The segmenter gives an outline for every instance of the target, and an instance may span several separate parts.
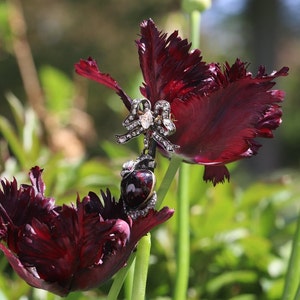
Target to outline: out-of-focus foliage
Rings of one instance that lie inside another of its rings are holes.
[[[41,80],[46,96],[46,106],[49,111],[58,114],[65,114],[69,112],[75,93],[73,84],[67,76],[62,72],[50,66],[43,66],[40,71]]]
[[[95,158],[88,160],[83,157],[79,159],[66,158],[62,153],[52,151],[46,143],[47,138],[43,129],[35,114],[31,108],[24,108],[14,95],[9,94],[8,99],[15,119],[15,124],[10,123],[5,117],[0,115],[0,132],[3,137],[1,143],[1,177],[6,177],[11,178],[14,176],[20,180],[27,180],[27,171],[35,165],[42,166],[46,171],[44,175],[47,188],[47,192],[55,197],[60,201],[75,201],[77,190],[84,196],[90,189],[99,190],[102,188],[110,187],[113,189],[118,189],[115,179],[118,174],[114,172],[114,167],[103,158]]]
[[[201,182],[201,170],[193,165],[190,186],[190,198],[191,204],[190,211],[191,259],[189,290],[189,299],[281,299],[284,282],[284,278],[290,253],[291,242],[295,229],[295,221],[299,207],[300,190],[297,185],[298,175],[278,175],[275,180],[265,181],[258,181],[244,188],[237,186],[234,179],[231,184],[219,185],[215,188]],[[174,227],[176,219],[172,219],[167,225],[155,232],[153,262],[150,269],[149,288],[150,299],[154,299],[160,295],[172,295],[172,278],[176,269],[174,257],[174,247],[176,246]],[[175,186],[168,193],[167,204],[172,205],[176,196]],[[153,284],[155,288],[150,288]]]
[[[28,30],[27,34],[38,71],[45,101],[43,115],[39,114],[28,104],[14,54],[11,32],[8,22],[8,2],[0,2],[0,170],[1,176],[10,179],[14,176],[21,182],[27,181],[27,173],[32,166],[38,165],[45,169],[43,177],[47,187],[46,194],[55,197],[59,204],[76,200],[77,191],[82,198],[91,190],[97,192],[102,188],[109,187],[117,199],[119,195],[120,170],[123,162],[138,156],[138,141],[126,146],[118,146],[113,142],[114,134],[122,132],[121,124],[123,107],[119,99],[98,85],[73,76],[73,64],[83,57],[91,56],[96,57],[103,71],[112,74],[133,97],[138,96],[137,87],[142,79],[137,80],[138,62],[133,40],[138,32],[140,20],[151,17],[169,32],[179,28],[187,37],[186,21],[178,11],[180,5],[175,1],[124,1],[48,1],[22,0]],[[262,178],[253,178],[248,182],[240,179],[240,168],[233,165],[232,182],[214,188],[202,181],[202,166],[192,166],[189,186],[191,242],[190,254],[191,261],[188,299],[230,299],[235,300],[280,299],[299,206],[299,135],[298,108],[299,65],[291,45],[299,50],[299,40],[287,26],[286,35],[280,35],[277,52],[278,60],[276,66],[289,65],[292,74],[279,87],[288,91],[285,107],[284,122],[280,132],[283,154],[280,158],[281,164],[295,169],[280,170]],[[220,18],[216,8],[223,0],[212,1],[212,10],[203,15],[204,24],[202,42],[205,60],[234,60],[237,53],[245,60],[251,61],[247,42],[240,42],[248,37],[249,24],[244,20],[245,1],[239,1],[240,10],[234,11],[235,6]],[[147,289],[147,299],[171,299],[174,285],[176,239],[175,235],[176,213],[175,217],[152,233],[153,242]],[[13,273],[4,256],[0,252],[0,299],[43,299],[56,300],[60,297],[30,287]],[[82,293],[72,293],[66,299],[105,299],[111,281],[98,289]],[[159,155],[156,172],[158,185],[162,180],[169,161]],[[164,204],[176,208],[177,184],[176,179],[170,189]],[[217,19],[222,30],[223,46],[213,29]],[[267,158],[266,154],[260,153],[261,158]]]

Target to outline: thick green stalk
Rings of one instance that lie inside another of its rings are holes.
[[[292,249],[288,267],[287,274],[286,274],[284,290],[282,300],[290,300],[299,299],[299,292],[296,291],[299,287],[300,273],[300,214],[299,214],[296,231],[294,235]],[[297,292],[297,295],[295,295],[296,293]]]
[[[192,44],[192,47],[195,49],[199,49],[200,45],[200,28],[201,16],[201,12],[195,10],[190,13],[190,36]]]
[[[177,264],[178,268],[176,280],[175,299],[185,299],[188,284],[189,266],[189,204],[188,197],[189,165],[182,163],[179,179],[178,215],[178,249]],[[138,245],[137,258],[135,265],[132,294],[132,300],[142,300],[145,296],[145,292],[148,268],[151,244],[150,239],[150,234],[139,241]],[[182,161],[178,156],[173,156],[170,162],[168,169],[160,186],[157,192],[157,196],[158,200],[156,206],[159,209]],[[201,14],[197,11],[193,11],[190,15],[191,38],[194,49],[199,47],[200,29],[200,18]],[[126,273],[116,276],[117,281],[116,285],[117,287],[121,281],[123,283],[127,272]],[[110,291],[110,294],[117,296],[121,287],[119,288],[114,288],[115,281],[112,288],[119,291],[118,292]],[[107,298],[110,300],[117,299],[115,298]]]
[[[189,199],[188,195],[189,191],[189,171],[190,165],[186,164],[182,164],[180,168],[178,189],[177,206],[176,217],[177,215],[177,239],[176,237],[177,242],[176,265],[177,266],[176,273],[174,292],[174,300],[181,300],[187,298],[187,293],[189,274],[190,241],[189,232]]]
[[[148,271],[149,261],[151,246],[151,236],[149,232],[148,234],[141,239],[137,247],[136,260],[134,273],[133,284],[133,288],[132,293],[131,300],[144,300],[145,298],[145,294],[147,278]]]
[[[112,285],[110,289],[109,293],[107,297],[107,300],[117,300],[118,298],[118,296],[123,284],[129,270],[135,258],[135,254],[132,254],[127,262],[127,265],[117,273],[115,277]]]
[[[181,160],[178,156],[173,156],[170,161],[170,163],[166,173],[160,186],[157,192],[157,196],[158,200],[156,205],[157,209],[159,209],[171,184],[180,165]],[[109,300],[113,300],[117,299],[119,293],[123,283],[127,275],[129,269],[132,263],[133,259],[131,260],[125,268],[119,271],[115,278],[107,299]],[[139,260],[135,262],[136,269],[142,269],[142,266],[138,266],[139,263],[146,263],[148,269],[149,254],[147,254],[147,247],[148,247],[147,243],[142,243],[141,244],[141,240],[138,245],[138,248],[140,252],[139,257],[143,255],[143,252],[146,256],[144,258]],[[133,288],[132,289],[132,293],[135,294],[137,289],[136,284],[137,279],[134,274],[135,281],[133,285],[132,283]],[[142,250],[145,244],[146,244],[146,249]],[[128,288],[126,293],[129,293],[130,288]],[[142,283],[138,285],[142,286]]]
[[[190,241],[189,222],[189,174],[190,165],[186,164],[182,164],[179,174],[179,183],[178,185],[179,191],[177,199],[177,249],[176,262],[177,266],[175,282],[174,299],[177,300],[186,299],[188,286],[189,274]],[[193,10],[190,14],[190,34],[193,48],[199,48],[200,42],[200,28],[201,12],[197,10]]]
[[[157,200],[156,206],[158,210],[160,208],[165,197],[168,191],[173,180],[182,160],[182,159],[175,155],[173,155],[170,161],[170,163],[167,170],[165,175],[159,188],[157,192]]]
[[[135,270],[135,258],[132,264],[130,268],[129,269],[125,279],[124,286],[124,295],[126,300],[131,300],[131,296],[133,288],[134,268]],[[133,256],[135,257],[135,255]]]
[[[294,296],[294,300],[300,300],[300,284],[299,284],[297,292],[295,298]]]

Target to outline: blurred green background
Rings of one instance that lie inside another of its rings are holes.
[[[124,146],[116,146],[114,134],[124,132],[121,123],[127,113],[120,99],[111,91],[74,73],[74,63],[89,56],[96,59],[101,70],[115,78],[132,98],[139,97],[138,87],[142,81],[134,39],[138,38],[140,21],[151,17],[160,29],[170,33],[178,29],[183,38],[189,37],[187,16],[181,11],[180,1],[163,0],[99,1],[53,0],[49,1],[27,0],[0,0],[0,175],[27,182],[26,175],[30,167],[37,164],[44,168],[47,193],[57,198],[58,202],[75,201],[77,190],[82,197],[90,190],[96,191],[109,186],[117,197],[119,191],[119,171],[123,162],[136,156],[139,150],[139,140]],[[202,182],[202,166],[193,166],[190,186],[191,218],[191,265],[189,291],[189,299],[280,299],[299,205],[300,128],[298,90],[300,82],[300,2],[291,0],[213,0],[211,8],[203,13],[201,27],[201,51],[206,62],[234,62],[237,57],[251,63],[250,69],[254,74],[260,64],[266,65],[268,73],[286,66],[290,67],[290,76],[277,80],[276,88],[285,90],[287,94],[283,107],[284,113],[282,126],[275,132],[275,139],[261,141],[264,145],[256,157],[231,166],[231,183],[213,187]],[[152,254],[146,299],[171,299],[175,264],[174,219],[154,231]],[[14,275],[4,257],[0,253],[0,299],[57,299],[58,297],[32,289]],[[110,282],[95,291],[70,295],[67,299],[104,299]],[[159,156],[157,176],[160,183],[169,161]],[[176,179],[166,199],[166,204],[175,207]]]

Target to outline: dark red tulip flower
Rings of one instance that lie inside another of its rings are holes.
[[[16,180],[11,181],[1,180],[2,188],[0,192],[0,248],[6,256],[14,270],[29,284],[37,288],[41,288],[63,296],[74,290],[86,290],[97,286],[111,277],[126,264],[127,259],[135,248],[139,239],[154,227],[170,218],[174,214],[172,210],[165,208],[158,212],[152,209],[146,216],[133,220],[125,214],[123,204],[114,200],[109,191],[102,192],[103,204],[97,195],[91,192],[81,200],[77,198],[76,206],[55,206],[54,199],[45,197],[45,186],[41,177],[42,171],[39,167],[33,167],[30,173],[31,185],[22,185],[18,188]]]
[[[136,41],[144,82],[140,89],[142,95],[151,102],[153,107],[159,100],[165,100],[170,103],[171,111],[176,129],[176,133],[169,137],[170,141],[179,147],[174,150],[186,162],[205,165],[204,180],[211,181],[215,184],[229,178],[229,173],[225,164],[244,158],[254,156],[261,145],[254,138],[259,137],[271,138],[275,129],[280,125],[282,113],[280,105],[284,98],[284,92],[280,90],[272,90],[275,77],[288,75],[288,68],[284,67],[280,70],[267,75],[263,66],[259,68],[257,75],[253,76],[247,69],[248,64],[238,59],[230,66],[227,62],[223,67],[214,63],[208,64],[202,61],[201,52],[197,50],[190,51],[191,46],[186,39],[181,39],[176,31],[168,36],[158,30],[152,20],[148,20],[141,23],[141,38]],[[98,82],[112,89],[120,96],[129,111],[131,107],[132,99],[126,94],[115,80],[107,74],[101,73],[94,59],[90,58],[86,60],[82,60],[74,66],[78,74]],[[172,154],[163,151],[165,155],[169,156]]]

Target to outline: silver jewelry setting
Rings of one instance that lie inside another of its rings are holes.
[[[176,132],[176,128],[175,125],[171,118],[171,108],[169,103],[165,100],[160,100],[156,102],[152,112],[150,100],[146,99],[133,99],[131,109],[129,115],[125,119],[122,124],[127,130],[127,133],[120,135],[116,135],[117,142],[121,144],[128,142],[129,140],[142,134],[145,134],[144,143],[145,150],[149,149],[151,139],[158,143],[163,149],[169,152],[174,152],[179,146],[173,144],[166,138]]]

